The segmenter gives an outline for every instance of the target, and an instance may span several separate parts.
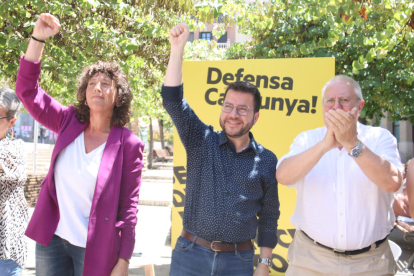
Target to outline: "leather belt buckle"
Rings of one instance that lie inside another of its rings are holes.
[[[344,253],[347,251],[338,249],[333,249],[334,252],[339,253]]]
[[[223,250],[219,250],[218,248],[218,250],[213,248],[214,243],[220,243],[220,241],[215,241],[211,242],[210,248],[212,248],[210,249],[216,252],[219,252]]]

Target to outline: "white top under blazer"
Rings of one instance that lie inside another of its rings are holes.
[[[86,246],[89,218],[98,172],[106,142],[89,153],[85,153],[84,132],[82,132],[75,140],[59,153],[54,170],[54,174],[60,218],[55,234],[66,240],[73,245],[85,248]]]

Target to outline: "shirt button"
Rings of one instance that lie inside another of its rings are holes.
[[[109,219],[108,217],[105,217],[105,223],[108,223]]]
[[[341,238],[343,238],[343,235],[341,235]]]
[[[341,195],[342,195],[342,192],[338,193]]]
[[[340,216],[344,215],[342,214],[344,213],[340,213]]]

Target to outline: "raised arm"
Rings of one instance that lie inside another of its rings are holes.
[[[207,126],[201,121],[183,97],[182,72],[182,66],[184,50],[186,44],[189,36],[189,31],[188,26],[184,23],[180,23],[171,29],[169,36],[170,38],[171,52],[164,83],[161,94],[163,99],[163,106],[171,117],[176,127],[182,142],[187,151],[189,150],[198,148],[205,137]]]
[[[33,37],[30,41],[26,53],[26,55],[21,58],[19,70],[17,75],[16,86],[16,94],[22,102],[24,106],[33,117],[38,122],[57,133],[59,132],[60,126],[64,116],[64,111],[68,109],[55,100],[47,94],[40,88],[38,83],[41,70],[41,58],[44,46],[45,44],[36,40],[44,41],[51,36],[55,34],[59,31],[60,25],[58,20],[50,14],[41,14],[35,25],[33,33]]]
[[[171,50],[170,57],[165,77],[164,86],[168,86],[172,87],[182,85],[182,66],[184,51],[185,46],[188,40],[190,32],[188,26],[184,23],[180,23],[171,29],[169,36],[171,46]]]

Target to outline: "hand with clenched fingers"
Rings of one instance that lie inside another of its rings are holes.
[[[178,48],[182,50],[184,49],[186,43],[187,43],[190,33],[187,24],[183,23],[179,23],[178,25],[174,26],[171,30],[169,34],[169,39],[171,46],[172,50],[174,48]]]
[[[35,25],[33,32],[33,36],[37,39],[45,41],[48,38],[58,33],[61,26],[59,20],[55,17],[52,15],[48,13],[41,13]]]

